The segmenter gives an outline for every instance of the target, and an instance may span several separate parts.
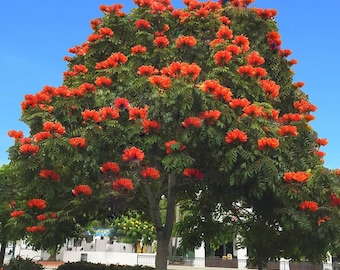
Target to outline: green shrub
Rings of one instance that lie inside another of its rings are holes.
[[[119,265],[115,264],[107,265],[98,263],[98,264],[87,262],[74,262],[72,263],[66,263],[58,267],[57,270],[154,270],[154,268],[147,266],[136,265],[136,266]]]
[[[31,259],[27,258],[28,259],[24,259],[20,257],[17,258],[12,260],[11,260],[9,264],[4,266],[4,270],[42,270],[45,268],[41,265],[36,263]]]

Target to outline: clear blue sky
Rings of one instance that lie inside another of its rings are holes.
[[[34,94],[40,91],[44,85],[60,86],[62,82],[62,74],[66,69],[66,63],[61,59],[68,54],[68,49],[84,42],[92,31],[89,23],[91,19],[103,17],[98,7],[102,4],[124,3],[126,12],[134,5],[132,0],[117,1],[97,0],[20,1],[16,0],[0,0],[0,7],[1,13],[0,20],[0,74],[1,82],[0,115],[1,119],[0,140],[0,164],[8,163],[7,154],[7,149],[13,144],[13,140],[7,136],[8,130],[24,130],[27,136],[28,128],[19,121],[21,114],[21,104],[25,94]],[[294,54],[290,57],[298,60],[298,64],[293,66],[295,73],[295,82],[300,81],[306,82],[303,89],[309,96],[312,103],[318,107],[312,126],[318,132],[319,137],[328,139],[329,145],[320,149],[328,154],[325,157],[325,166],[332,169],[340,167],[340,160],[337,155],[340,150],[340,90],[338,84],[340,76],[339,68],[340,58],[340,30],[339,12],[340,2],[336,0],[328,0],[323,4],[318,1],[296,0],[255,0],[252,6],[264,8],[275,8],[278,12],[276,19],[283,44],[282,49],[291,49]],[[171,2],[176,8],[184,7],[181,0],[176,0]]]

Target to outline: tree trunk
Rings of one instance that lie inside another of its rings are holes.
[[[167,261],[169,250],[169,243],[170,237],[168,240],[165,236],[164,230],[160,232],[157,232],[157,243],[156,260],[155,262],[156,270],[166,270],[167,268]]]
[[[2,241],[1,245],[0,254],[0,267],[2,267],[4,262],[5,253],[7,244],[7,241]]]

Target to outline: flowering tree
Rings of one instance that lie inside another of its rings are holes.
[[[65,71],[63,85],[58,87],[46,86],[36,95],[26,95],[22,105],[22,120],[30,127],[30,137],[25,137],[20,131],[11,131],[9,135],[15,138],[15,145],[9,150],[11,159],[19,174],[18,178],[25,187],[27,217],[31,217],[30,224],[24,222],[28,234],[43,247],[46,239],[54,239],[54,243],[61,243],[66,236],[72,236],[79,224],[84,224],[92,217],[107,217],[130,201],[137,210],[146,205],[156,230],[157,242],[156,269],[165,269],[169,242],[172,232],[176,202],[182,199],[207,197],[240,215],[238,210],[252,207],[257,218],[268,220],[274,209],[266,210],[269,203],[278,206],[274,222],[280,225],[278,217],[292,218],[291,226],[308,221],[311,225],[319,215],[318,208],[327,202],[331,193],[331,172],[324,178],[323,154],[318,148],[326,142],[318,138],[308,123],[314,118],[311,114],[316,108],[302,91],[303,82],[293,82],[292,66],[297,61],[289,58],[290,50],[281,48],[280,36],[273,18],[276,14],[274,10],[247,8],[252,0],[234,0],[223,3],[212,2],[184,1],[187,7],[183,9],[174,9],[168,0],[134,0],[137,7],[128,14],[123,13],[121,4],[99,6],[105,16],[91,21],[92,32],[84,43],[69,50],[74,56],[65,56],[69,69]],[[160,202],[162,197],[166,197],[166,216],[163,222]],[[324,188],[319,197],[313,196],[320,183]],[[302,218],[298,223],[296,215]]]

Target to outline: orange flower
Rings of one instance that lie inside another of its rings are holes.
[[[147,48],[145,46],[139,45],[135,45],[137,46],[133,46],[131,49],[132,54],[144,53],[147,52]]]
[[[144,119],[142,123],[143,129],[144,129],[143,131],[144,133],[148,133],[152,130],[154,131],[158,131],[160,129],[161,125],[160,123],[154,120],[152,120]]]
[[[142,19],[138,19],[135,23],[135,26],[137,30],[144,29],[149,29],[151,26],[150,22],[146,20]]]
[[[127,162],[136,160],[138,161],[142,161],[144,159],[145,155],[143,151],[142,150],[135,147],[132,147],[125,150],[124,151],[122,155],[122,159]]]
[[[143,76],[150,76],[154,74],[157,74],[158,72],[158,70],[154,68],[156,67],[154,67],[149,65],[143,65],[139,67],[138,70],[137,74]]]
[[[229,45],[226,47],[226,51],[228,51],[235,55],[239,55],[242,51],[242,50],[239,46],[235,45]]]
[[[243,143],[247,141],[248,139],[248,137],[246,133],[238,129],[234,129],[234,130],[227,132],[225,138],[226,143],[231,144],[237,141]]]
[[[297,114],[289,113],[288,114],[284,114],[280,119],[279,117],[279,121],[282,123],[287,123],[294,122],[302,120],[302,118],[303,118],[301,114]]]
[[[26,154],[34,154],[39,152],[39,146],[35,145],[27,144],[23,144],[19,149],[21,153]]]
[[[129,120],[144,119],[146,118],[147,114],[147,109],[149,108],[145,107],[147,108],[138,108],[134,107],[129,109]]]
[[[278,96],[279,95],[280,85],[277,84],[273,81],[268,79],[264,80],[261,80],[260,82],[265,93],[269,95],[270,97],[274,98]]]
[[[222,51],[219,51],[214,54],[215,64],[220,66],[223,65],[228,64],[228,63],[232,58],[232,53],[226,50]]]
[[[16,141],[17,141],[24,137],[24,135],[23,131],[19,131],[11,130],[9,131],[8,132],[8,136],[14,138],[15,140]]]
[[[92,30],[96,30],[97,27],[102,23],[101,19],[92,19],[94,20],[90,20],[90,23]]]
[[[144,178],[149,178],[156,179],[160,178],[160,174],[159,170],[156,169],[151,167],[146,167],[145,169],[141,171],[141,176]]]
[[[104,28],[100,28],[99,30],[99,34],[102,36],[100,37],[113,36],[114,33],[111,28],[105,27]]]
[[[240,99],[240,98],[238,99],[232,99],[229,103],[229,104],[232,109],[239,108],[237,107],[243,108],[249,106],[250,104],[249,100],[245,98]]]
[[[220,16],[219,19],[221,22],[222,23],[226,25],[229,25],[231,22],[229,18],[225,16]]]
[[[12,211],[10,214],[11,217],[16,217],[14,218],[22,216],[25,212],[22,210],[14,210],[16,211]]]
[[[56,123],[47,121],[43,123],[43,130],[47,132],[56,133],[61,135],[66,133],[66,131],[64,125],[63,127],[61,123],[57,122]]]
[[[204,174],[200,171],[198,169],[192,168],[185,168],[183,172],[183,175],[186,177],[193,177],[197,179],[198,180],[202,180],[204,178]]]
[[[231,29],[227,26],[224,25],[220,27],[216,34],[216,37],[219,39],[232,39],[233,35],[233,33]]]
[[[81,193],[88,196],[92,194],[92,189],[89,185],[85,185],[81,184],[77,186],[72,190],[72,194],[75,196],[77,196],[81,194]]]
[[[317,150],[315,150],[315,154],[320,157],[322,158],[327,154],[325,152]]]
[[[128,100],[125,98],[117,98],[116,100],[115,98],[114,105],[115,107],[120,110],[123,109],[130,109],[130,105]]]
[[[39,214],[41,215],[37,215],[36,217],[38,221],[41,221],[46,219],[48,217],[44,214]]]
[[[267,147],[275,149],[276,148],[279,146],[279,140],[275,138],[268,138],[264,137],[266,138],[262,138],[258,140],[258,148],[262,151]]]
[[[314,201],[305,201],[300,203],[299,208],[302,210],[309,210],[313,212],[317,211],[318,209],[318,203]]]
[[[84,65],[78,64],[80,65],[74,65],[73,68],[73,72],[74,70],[77,74],[80,73],[87,73],[88,71],[87,67]]]
[[[306,100],[302,99],[302,100],[294,102],[294,108],[298,110],[299,110],[300,114],[301,113],[313,112],[317,110],[317,107]]]
[[[99,9],[103,12],[105,12],[115,14],[120,17],[124,16],[126,14],[120,10],[124,7],[122,4],[114,4],[110,6],[104,5],[105,4],[101,5],[100,5]]]
[[[315,142],[320,146],[324,146],[328,144],[328,142],[326,138],[317,138]]]
[[[271,50],[275,51],[279,50],[282,43],[279,33],[276,31],[272,31],[268,33],[267,32],[267,36],[266,34],[268,44]]]
[[[124,54],[120,52],[116,52],[116,53],[111,54],[107,59],[101,62],[96,63],[95,68],[97,69],[101,69],[114,68],[118,66],[120,64],[126,63],[128,59]]]
[[[250,43],[247,37],[242,35],[238,35],[240,36],[236,36],[232,42],[233,44],[238,46],[241,47],[243,53],[247,52],[250,48]]]
[[[35,142],[39,142],[41,141],[52,137],[52,134],[49,132],[47,132],[43,131],[45,132],[40,132],[34,135],[33,137]]]
[[[42,199],[32,199],[28,201],[27,200],[27,205],[30,209],[31,208],[35,207],[39,209],[43,209],[46,208],[46,201]]]
[[[156,76],[152,76],[149,78],[149,82],[154,85],[165,90],[166,90],[170,87],[171,83],[171,79],[169,77],[162,75],[154,75]]]
[[[127,178],[122,178],[115,180],[113,183],[113,189],[117,191],[124,190],[133,190],[134,188],[132,180]]]
[[[102,87],[107,87],[111,86],[112,82],[112,79],[104,76],[100,76],[102,77],[97,77],[95,81],[95,85]]]
[[[287,182],[295,181],[303,183],[308,181],[311,175],[311,173],[307,172],[300,171],[298,172],[288,172],[284,173],[283,179]]]
[[[260,56],[259,52],[255,51],[254,51],[250,53],[246,59],[249,65],[255,66],[259,66],[263,64],[265,62],[264,58]]]
[[[159,48],[163,48],[168,46],[169,42],[168,38],[165,36],[161,36],[159,37],[155,37],[154,41],[153,42],[155,46]]]
[[[265,114],[264,109],[262,106],[259,106],[255,104],[250,104],[252,105],[249,105],[243,108],[243,111],[246,115],[256,117],[263,116]]]
[[[95,110],[93,110],[85,109],[81,114],[84,120],[87,121],[92,120],[96,123],[98,123],[102,120],[100,114],[100,113]]]
[[[276,16],[277,14],[277,10],[273,9],[267,9],[255,8],[253,7],[252,9],[260,18],[265,19],[270,19]]]
[[[118,163],[114,162],[108,162],[104,163],[100,168],[100,171],[105,174],[106,173],[110,172],[117,173],[120,171],[120,167]]]
[[[86,139],[81,137],[73,137],[75,138],[70,138],[69,140],[70,144],[76,147],[79,147],[84,148],[86,145]]]
[[[51,178],[54,181],[59,181],[60,179],[60,175],[55,172],[56,171],[50,170],[41,170],[39,174],[40,176],[41,177],[45,179],[47,178]]]
[[[199,114],[199,118],[204,119],[207,123],[208,125],[212,124],[216,121],[218,120],[221,115],[221,112],[218,110],[211,110],[202,112]]]
[[[331,200],[330,204],[332,207],[339,206],[340,204],[340,196],[339,198],[336,194],[332,193],[331,192],[330,199]]]
[[[186,118],[182,123],[182,126],[185,128],[189,128],[191,126],[198,128],[202,126],[202,119],[198,117],[190,117]]]
[[[279,130],[279,132],[278,130],[279,135],[284,136],[288,135],[297,136],[298,134],[297,127],[295,126],[285,125],[287,126],[282,126]]]
[[[109,119],[118,119],[120,115],[119,114],[119,110],[116,108],[106,107],[102,107],[99,112],[101,118],[106,120]]]
[[[54,219],[58,217],[57,213],[52,212],[51,214],[50,212],[50,217]]]
[[[179,36],[176,40],[176,48],[178,49],[183,47],[184,46],[193,47],[195,46],[197,42],[194,36]]]

